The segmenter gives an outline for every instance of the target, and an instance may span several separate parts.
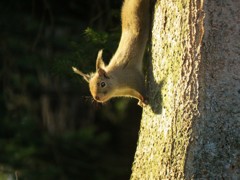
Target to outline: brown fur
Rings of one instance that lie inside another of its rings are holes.
[[[92,76],[83,73],[75,68],[72,70],[85,78],[89,83],[89,87],[93,98],[99,102],[104,102],[108,100],[113,97],[123,96],[132,97],[138,99],[141,106],[146,103],[145,96],[144,80],[144,76],[142,70],[142,62],[149,33],[150,21],[150,4],[149,0],[125,0],[123,4],[121,16],[122,22],[122,33],[118,48],[107,67],[104,63],[102,59],[102,51],[103,50],[99,51],[96,63],[96,73]]]

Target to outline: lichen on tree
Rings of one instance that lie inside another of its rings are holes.
[[[239,178],[240,148],[239,138],[240,126],[240,116],[239,112],[240,106],[240,96],[237,90],[240,86],[240,75],[236,68],[240,69],[239,42],[239,23],[236,19],[239,2],[231,1],[227,3],[216,1],[179,0],[175,1],[162,0],[156,2],[154,9],[150,58],[147,80],[149,102],[149,106],[144,108],[142,118],[137,148],[133,165],[131,179],[187,179],[210,178]],[[224,136],[227,140],[222,140],[220,136]],[[227,93],[221,93],[221,88]],[[222,151],[226,153],[219,157]],[[226,41],[228,46],[223,46]]]

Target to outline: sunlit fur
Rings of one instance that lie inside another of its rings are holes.
[[[100,50],[97,57],[96,66],[96,72],[92,75],[83,74],[83,73],[75,68],[73,71],[84,77],[85,80],[89,82],[90,91],[94,99],[99,102],[106,102],[111,98],[121,96],[132,97],[138,99],[141,106],[145,103],[145,93],[144,76],[142,70],[142,62],[147,41],[149,33],[149,20],[150,16],[149,7],[149,0],[125,0],[122,9],[121,17],[122,19],[122,33],[120,41],[117,49],[109,64],[106,66],[102,58],[102,50]],[[105,87],[101,87],[101,82],[106,83]]]

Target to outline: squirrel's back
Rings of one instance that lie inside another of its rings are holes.
[[[150,0],[125,0],[123,4],[121,13],[122,29],[122,33],[118,48],[115,54],[111,60],[109,64],[108,69],[112,70],[119,67],[134,67],[142,71],[142,61],[147,41],[149,36],[150,22]]]
[[[136,35],[148,36],[149,24],[149,10],[150,0],[125,0],[122,9],[121,17],[122,19],[122,32],[126,31],[130,31],[132,33],[136,33]]]

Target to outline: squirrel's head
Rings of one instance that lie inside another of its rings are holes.
[[[90,91],[94,99],[99,102],[105,102],[111,98],[111,94],[112,88],[111,79],[109,75],[108,75],[106,71],[105,64],[102,58],[102,51],[101,49],[98,53],[97,59],[96,62],[96,71],[95,73],[91,75],[82,73],[82,72],[77,69],[73,67],[73,71],[78,74],[82,76],[89,84]]]

